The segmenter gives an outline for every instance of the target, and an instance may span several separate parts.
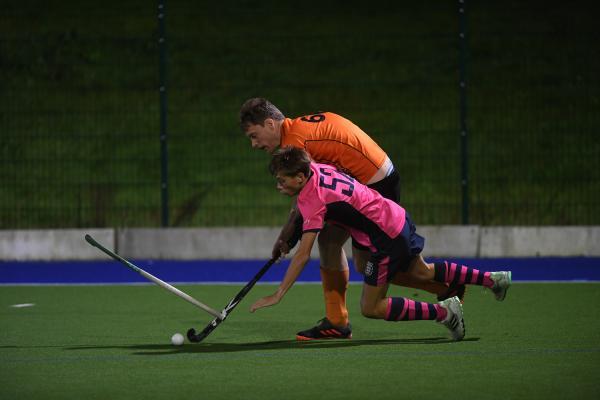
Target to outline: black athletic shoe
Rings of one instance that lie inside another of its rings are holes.
[[[438,302],[439,301],[443,301],[449,298],[456,297],[454,296],[458,297],[461,303],[464,303],[464,298],[466,290],[466,285],[462,284],[463,285],[451,286],[449,287],[446,292],[445,292],[437,297]]]
[[[352,337],[351,325],[349,324],[345,327],[335,326],[325,317],[319,321],[317,325],[307,330],[303,331],[297,333],[296,339],[300,341],[316,340],[327,339],[351,339]]]

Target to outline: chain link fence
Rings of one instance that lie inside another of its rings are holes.
[[[247,2],[216,5],[210,2],[164,2],[166,34],[169,226],[232,226],[279,225],[285,220],[290,200],[278,194],[267,171],[268,155],[253,150],[237,125],[238,108],[247,97],[266,96],[290,117],[328,110],[345,116],[367,131],[388,153],[402,176],[402,201],[418,224],[460,224],[464,217],[460,164],[468,164],[468,223],[487,225],[588,225],[600,223],[600,142],[597,138],[600,55],[595,46],[595,22],[581,1],[566,10],[540,2],[490,4],[442,2],[407,4],[396,2],[332,2],[304,3],[300,9],[277,1]],[[158,2],[111,2],[93,6],[68,1],[46,3],[26,1],[6,6],[0,20],[0,229],[88,227],[156,227],[161,225],[161,181]],[[461,154],[458,73],[459,68],[458,7],[466,7],[468,52],[466,56],[468,153]]]

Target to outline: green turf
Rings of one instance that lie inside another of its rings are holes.
[[[359,285],[351,285],[349,292],[349,307],[354,328],[354,340],[296,343],[294,332],[310,325],[322,316],[321,289],[319,285],[299,285],[292,289],[281,305],[252,314],[247,311],[252,300],[273,290],[273,285],[257,285],[226,322],[203,343],[173,347],[168,340],[175,331],[183,332],[191,326],[203,327],[211,318],[179,299],[154,286],[30,287],[0,287],[0,398],[7,399],[201,398],[206,399],[338,399],[393,398],[530,399],[599,398],[600,388],[597,371],[600,364],[600,286],[596,284],[515,284],[504,303],[497,303],[491,295],[477,288],[469,289],[465,309],[467,335],[462,343],[448,341],[445,328],[432,322],[392,323],[362,318],[358,312]],[[183,286],[193,295],[218,308],[237,292],[239,286]],[[414,296],[413,292],[395,288],[391,294]],[[11,308],[11,304],[36,303],[31,308]],[[417,298],[430,299],[429,295],[421,293]]]

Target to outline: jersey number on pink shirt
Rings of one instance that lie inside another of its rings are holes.
[[[336,172],[341,175],[346,179],[334,177],[330,180],[330,183],[326,182],[326,177],[332,177],[332,173],[324,168],[320,168],[320,172],[321,174],[319,182],[319,186],[336,191],[338,188],[338,184],[340,184],[341,193],[347,196],[351,196],[354,190],[354,179],[338,171]],[[346,188],[343,187],[345,184]]]

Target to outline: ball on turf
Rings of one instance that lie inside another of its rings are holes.
[[[179,333],[175,333],[171,338],[171,343],[176,346],[179,346],[183,344],[184,343],[184,339],[183,335]]]

